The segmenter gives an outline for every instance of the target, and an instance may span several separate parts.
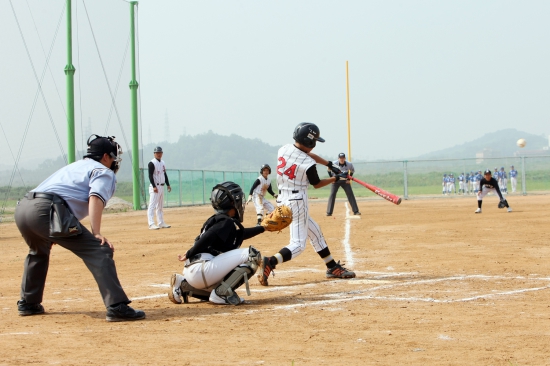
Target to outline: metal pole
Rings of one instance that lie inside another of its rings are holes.
[[[352,162],[351,149],[350,126],[350,116],[349,85],[349,76],[348,65],[348,61],[346,61],[346,83],[347,115],[348,139],[348,161]]]
[[[404,199],[407,200],[408,198],[408,184],[407,175],[408,177],[407,170],[407,160],[403,161],[404,171]]]
[[[181,208],[182,204],[182,183],[181,174],[181,170],[178,170],[179,180],[179,205]]]
[[[67,155],[69,165],[75,161],[75,139],[74,116],[74,80],[75,68],[72,62],[72,24],[71,20],[72,14],[71,0],[66,0],[67,14],[67,64],[64,70],[66,77],[66,88],[67,110],[67,142],[68,140],[67,149]]]
[[[203,196],[203,202],[201,203],[205,204],[206,200],[206,195],[205,178],[205,171],[202,171],[202,180]]]
[[[135,7],[139,3],[136,1],[130,1],[130,8],[131,42],[131,79],[129,86],[131,93],[132,125],[132,161],[133,183],[133,200],[134,210],[139,209],[139,158],[138,135],[138,113],[137,90],[139,85],[136,79],[135,45]]]
[[[527,194],[526,189],[526,182],[525,165],[525,156],[523,156],[521,157],[522,169],[522,191],[523,195],[525,195]]]

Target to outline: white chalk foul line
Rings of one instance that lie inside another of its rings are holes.
[[[350,267],[354,267],[354,260],[352,251],[349,242],[350,238],[351,224],[350,219],[346,219],[345,222],[345,233],[344,238],[342,241],[344,248],[346,256],[346,265]],[[345,205],[346,209],[346,216],[349,217],[350,211],[348,203],[346,201]]]

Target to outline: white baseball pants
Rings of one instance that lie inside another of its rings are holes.
[[[149,190],[150,200],[148,210],[148,224],[151,225],[155,224],[154,217],[156,213],[158,225],[161,225],[165,223],[163,217],[164,190],[164,186],[158,185],[156,194],[152,185],[150,185]]]
[[[206,253],[201,253],[201,259],[202,260],[183,269],[184,276],[188,283],[195,288],[200,289],[211,290],[222,281],[225,276],[235,268],[249,260],[249,247],[242,249],[242,248],[229,251],[214,257],[210,254]]]

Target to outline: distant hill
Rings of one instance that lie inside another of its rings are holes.
[[[548,145],[549,142],[547,137],[532,134],[513,129],[505,129],[489,133],[477,139],[445,149],[421,155],[416,158],[421,159],[441,159],[464,158],[475,158],[477,152],[481,152],[485,149],[489,149],[493,150],[493,157],[511,157],[517,152],[527,153],[533,150],[539,150]],[[518,148],[516,143],[519,138],[524,138],[527,142],[527,146],[523,149]]]

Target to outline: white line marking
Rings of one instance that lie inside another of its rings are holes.
[[[349,244],[351,225],[350,219],[346,219],[345,222],[345,234],[344,238],[342,242],[343,243],[346,256],[346,265],[350,267],[354,267],[354,263],[353,254]],[[345,205],[346,209],[346,216],[349,216],[350,211],[348,203],[346,201]]]

